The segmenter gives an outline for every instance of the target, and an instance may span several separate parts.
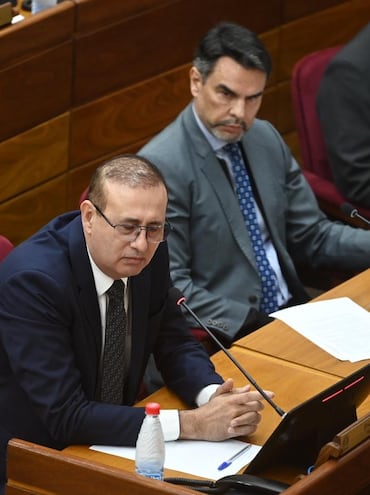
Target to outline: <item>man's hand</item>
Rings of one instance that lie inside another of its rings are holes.
[[[234,388],[232,379],[228,379],[221,385],[213,395],[208,403],[197,409],[186,411],[180,411],[180,438],[185,439],[198,439],[212,441],[220,441],[230,438],[249,435],[255,432],[261,419],[261,412],[264,407],[262,402],[263,398],[259,392],[250,390],[251,386],[247,385],[239,388]],[[265,392],[272,398],[275,395],[271,392]]]

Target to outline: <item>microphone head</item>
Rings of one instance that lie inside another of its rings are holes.
[[[341,206],[341,210],[347,215],[353,218],[356,214],[357,213],[357,209],[352,205],[349,203],[343,203]]]
[[[185,303],[185,298],[181,292],[177,287],[172,286],[168,291],[168,294],[170,298],[175,300],[177,305],[181,305],[184,301]]]

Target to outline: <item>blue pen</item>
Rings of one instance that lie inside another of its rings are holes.
[[[218,470],[223,470],[231,465],[233,461],[234,461],[240,457],[242,455],[249,449],[251,448],[252,444],[248,444],[227,460],[223,462],[219,465]]]

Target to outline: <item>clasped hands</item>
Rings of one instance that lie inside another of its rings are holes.
[[[263,399],[262,395],[257,391],[251,391],[251,386],[235,387],[232,379],[227,379],[223,384],[219,386],[211,398],[208,403],[196,409],[190,410],[180,411],[180,438],[185,439],[193,439],[213,441],[220,441],[231,438],[242,436],[247,436],[255,432],[261,419],[261,412],[264,408]],[[272,399],[275,395],[269,391],[264,392]]]

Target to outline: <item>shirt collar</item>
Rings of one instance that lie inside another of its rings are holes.
[[[87,250],[90,261],[93,273],[95,284],[96,290],[98,297],[103,296],[111,286],[113,284],[114,280],[103,272],[99,268],[94,261],[88,249]],[[127,278],[122,278],[122,280],[127,287]]]

